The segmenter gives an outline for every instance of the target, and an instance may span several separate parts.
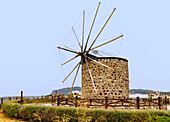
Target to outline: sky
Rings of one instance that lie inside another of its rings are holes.
[[[61,63],[72,57],[72,54],[58,50],[57,46],[72,45],[75,50],[77,44],[75,39],[69,41],[74,35],[70,31],[72,27],[75,27],[77,34],[82,32],[82,16],[83,10],[85,10],[87,19],[85,19],[85,25],[87,30],[85,33],[85,39],[87,36],[89,26],[90,28],[99,0],[61,0],[63,1],[55,0],[5,0],[0,0],[0,96],[15,96],[20,95],[20,91],[23,90],[25,95],[33,96],[50,94],[53,90],[71,86],[74,73],[63,85],[62,81],[65,75],[75,66],[78,59],[70,63],[66,66],[62,68]],[[130,89],[134,89],[136,88],[157,90],[164,91],[170,91],[170,63],[169,49],[170,41],[169,37],[170,31],[170,18],[169,14],[170,10],[170,0],[164,0],[160,1],[156,0],[101,0],[101,4],[98,17],[91,38],[90,43],[101,28],[109,14],[115,7],[117,8],[106,29],[101,35],[100,40],[96,45],[101,43],[109,39],[116,37],[120,34],[124,35],[123,39],[114,42],[100,49],[117,55],[117,56],[125,58],[129,60]],[[75,86],[81,86],[80,77],[80,72],[77,80]]]

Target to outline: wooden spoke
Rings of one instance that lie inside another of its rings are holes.
[[[116,71],[114,69],[100,62],[96,61],[96,60],[91,58],[87,56],[85,56],[96,63],[101,65],[114,71]]]
[[[72,91],[72,89],[76,80],[78,72],[79,72],[80,64],[79,64],[75,77],[73,81],[72,86],[70,90],[70,94]]]
[[[81,52],[83,52],[84,39],[84,31],[85,19],[85,11],[83,11],[83,24],[82,37],[82,43]]]
[[[70,50],[65,48],[59,47],[56,48],[60,49],[70,52],[74,53],[79,54],[78,52]]]
[[[88,51],[86,52],[88,52],[95,49],[107,44],[116,40],[124,36],[122,35],[109,41],[100,45],[93,48]]]
[[[61,65],[64,65],[68,63],[73,60],[79,56],[81,56],[79,54],[77,55],[64,63]]]
[[[80,48],[81,50],[81,46],[77,36],[75,31],[73,27],[72,26],[72,30],[75,36],[77,41]]]
[[[94,23],[96,19],[97,15],[101,2],[99,2],[98,7],[95,14],[94,19],[92,23],[90,31],[88,36],[84,50],[85,53],[87,46],[91,33],[92,29],[94,25]]]
[[[107,20],[100,31],[91,45],[88,50],[89,51],[95,42],[98,38],[105,27],[109,21],[116,9],[116,7],[112,12]]]
[[[92,83],[94,87],[96,93],[97,95],[97,92],[94,82],[90,69],[87,61],[86,55],[83,56],[85,56],[85,60],[89,73],[92,80]]]
[[[72,73],[81,62],[79,62],[75,67],[69,74],[62,82],[62,83],[65,82],[65,81]]]

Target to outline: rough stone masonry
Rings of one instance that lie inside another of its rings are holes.
[[[97,92],[97,94],[96,94],[91,78],[90,74],[88,70],[87,65],[85,62],[83,63],[82,72],[82,98],[93,99],[103,99],[107,96],[109,98],[118,99],[129,98],[129,81],[128,64],[128,60],[123,58],[115,57],[97,57],[90,55],[89,56],[97,61],[102,63],[112,68],[113,69],[110,69],[106,67],[99,64],[92,60],[88,60],[88,64],[92,75]]]

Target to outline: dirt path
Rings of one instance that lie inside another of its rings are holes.
[[[24,122],[26,121],[21,121],[13,118],[9,118],[7,115],[2,112],[2,108],[0,111],[0,122]]]

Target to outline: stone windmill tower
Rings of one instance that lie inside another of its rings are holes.
[[[80,48],[80,51],[76,51],[68,47],[59,47],[57,48],[68,52],[74,53],[75,55],[74,57],[62,64],[63,65],[67,64],[68,63],[76,58],[80,56],[82,58],[81,59],[62,82],[65,82],[72,73],[77,69],[72,85],[70,92],[71,92],[81,66],[82,72],[82,83],[81,81],[82,87],[82,97],[85,98],[103,98],[107,96],[107,97],[112,98],[128,98],[129,96],[129,83],[128,64],[128,60],[124,59],[125,58],[113,57],[97,57],[93,55],[90,54],[90,51],[92,51],[98,48],[108,44],[123,37],[123,35],[118,36],[115,38],[106,42],[95,47],[93,46],[109,21],[116,9],[117,8],[114,8],[106,22],[104,24],[102,28],[99,32],[94,40],[90,45],[89,48],[87,48],[91,34],[98,12],[100,6],[100,2],[99,2],[93,21],[86,41],[84,42],[84,32],[85,14],[85,10],[83,13],[83,27],[81,44],[74,30],[74,28],[72,28],[72,30],[76,38],[78,44]]]

